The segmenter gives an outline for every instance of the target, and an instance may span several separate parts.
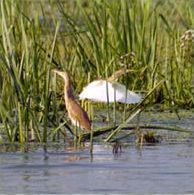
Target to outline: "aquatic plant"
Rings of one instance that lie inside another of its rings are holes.
[[[176,2],[171,0],[123,1],[110,0],[66,1],[37,1],[1,0],[0,5],[0,118],[3,127],[0,131],[6,141],[24,143],[34,140],[45,143],[49,140],[57,140],[63,131],[61,124],[69,125],[64,116],[61,89],[62,85],[50,73],[51,68],[66,69],[71,73],[75,93],[78,94],[86,84],[98,78],[107,78],[122,67],[132,70],[129,74],[118,80],[128,88],[145,96],[154,89],[150,96],[144,102],[144,107],[159,103],[165,108],[177,109],[179,107],[190,108],[194,106],[193,57],[193,32],[191,28],[194,20],[192,0]],[[108,105],[108,110],[122,108],[123,116],[122,122],[126,120],[127,113],[131,106]],[[107,104],[99,104],[95,107],[102,108]]]

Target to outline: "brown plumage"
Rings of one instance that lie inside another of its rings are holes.
[[[107,80],[111,82],[119,80],[117,79],[121,77],[121,76],[127,74],[125,73],[133,72],[133,70],[127,69],[124,67],[120,69],[113,73]]]
[[[69,77],[67,73],[68,72],[57,71],[59,70],[52,70],[63,78],[65,83],[64,88],[64,95],[65,103],[68,114],[69,117],[73,125],[80,127],[83,129],[90,131],[91,129],[91,124],[89,118],[87,114],[84,110],[76,101],[73,95],[73,92],[71,82]]]

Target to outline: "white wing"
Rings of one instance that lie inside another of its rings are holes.
[[[122,94],[122,97],[116,100],[119,102],[128,104],[132,104],[139,103],[142,99],[142,97],[134,92],[127,89],[126,86],[118,83],[113,83],[113,85],[115,89],[118,92],[116,93]]]
[[[112,83],[109,82],[105,80],[96,80],[87,85],[80,94],[79,97],[81,99],[88,99],[99,102],[114,102],[114,92],[115,94],[115,101],[123,97],[118,95],[120,94],[115,93],[113,88]]]
[[[81,99],[87,99],[98,102],[115,102],[113,101],[124,103],[136,103],[140,101],[141,99],[141,97],[135,93],[131,91],[127,90],[125,86],[118,83],[112,83],[105,80],[96,80],[87,85],[80,94],[79,97]]]

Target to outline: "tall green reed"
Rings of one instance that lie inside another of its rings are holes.
[[[189,46],[189,52],[181,47],[182,42],[180,38],[186,30],[192,28],[194,20],[192,0],[182,1],[178,4],[171,0],[130,1],[126,0],[118,1],[105,0],[71,1],[36,1],[2,0],[0,4],[1,8],[0,21],[0,118],[4,126],[4,132],[10,142],[17,140],[24,142],[30,141],[30,136],[41,142],[48,142],[47,138],[53,134],[49,132],[51,127],[59,123],[59,119],[57,110],[61,104],[50,81],[52,76],[49,71],[53,68],[57,68],[69,70],[73,79],[75,93],[79,93],[85,84],[97,78],[106,78],[122,66],[134,70],[126,77],[120,78],[119,82],[125,84],[128,88],[145,94],[155,87],[160,80],[165,80],[164,84],[159,86],[146,103],[161,103],[165,106],[184,106],[193,107],[194,99],[193,94],[193,42]],[[123,109],[128,110],[128,106]]]
[[[25,7],[19,7],[19,1],[1,1],[1,42],[1,74],[5,76],[2,77],[1,98],[1,107],[4,107],[1,111],[1,116],[4,126],[7,130],[6,133],[10,141],[18,140],[21,143],[30,141],[30,135],[34,134],[33,130],[35,131],[36,139],[43,142],[47,141],[47,137],[48,115],[50,103],[50,68],[51,60],[48,59],[47,53],[42,52],[38,44],[43,43],[44,48],[46,48],[51,55],[50,59],[52,59],[55,46],[56,36],[59,28],[56,24],[56,33],[50,34],[55,38],[43,37],[43,31],[38,17],[31,19],[25,12],[26,4],[21,4]],[[43,129],[42,133],[40,130],[43,122]]]

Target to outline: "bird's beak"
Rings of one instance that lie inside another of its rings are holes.
[[[59,71],[55,69],[52,69],[53,74],[54,73],[58,73]]]
[[[61,71],[59,71],[55,69],[53,69],[52,72],[53,72],[59,75],[59,76],[64,77],[64,73]]]

